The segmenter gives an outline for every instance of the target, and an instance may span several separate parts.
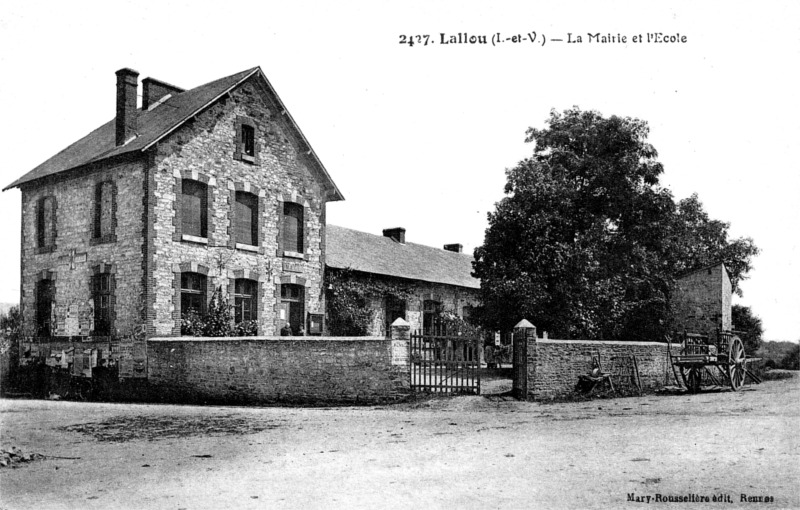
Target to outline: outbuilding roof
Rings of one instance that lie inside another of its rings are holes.
[[[413,243],[400,243],[388,237],[380,236],[333,225],[326,225],[326,266],[338,269],[350,269],[361,272],[478,289],[481,281],[471,275],[473,256]]]
[[[342,195],[285,107],[275,91],[259,67],[255,67],[171,96],[156,107],[145,111],[138,110],[136,138],[123,145],[116,146],[115,118],[109,121],[55,155],[7,186],[3,190],[17,187],[27,182],[46,177],[125,154],[145,151],[216,101],[251,77],[258,76],[274,100],[285,113],[290,125],[303,145],[301,149],[308,152],[317,166],[327,186],[331,191],[329,200],[343,200]]]

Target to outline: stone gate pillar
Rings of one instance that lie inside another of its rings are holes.
[[[514,327],[513,342],[513,394],[515,398],[522,400],[533,400],[534,395],[536,368],[536,355],[537,351],[536,340],[536,328],[528,320],[523,319]]]

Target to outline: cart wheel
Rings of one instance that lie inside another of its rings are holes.
[[[680,369],[681,375],[685,386],[690,393],[696,393],[700,391],[701,381],[702,375],[701,370],[703,369],[696,367],[687,367],[681,366]]]
[[[729,347],[728,364],[728,368],[727,372],[731,387],[733,391],[737,391],[743,385],[745,377],[745,372],[746,356],[742,342],[738,337],[733,337]]]

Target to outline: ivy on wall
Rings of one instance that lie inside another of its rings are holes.
[[[416,296],[412,285],[397,282],[372,275],[362,274],[350,269],[327,269],[325,275],[327,323],[330,334],[334,336],[366,336],[378,310],[370,306],[371,300],[376,299],[383,300],[388,298],[407,302]]]

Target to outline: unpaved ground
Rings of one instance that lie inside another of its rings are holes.
[[[45,458],[0,470],[0,508],[160,508],[168,509],[231,508],[632,508],[648,505],[628,500],[628,496],[729,496],[732,503],[654,503],[658,508],[800,508],[800,379],[767,382],[746,391],[657,396],[544,405],[512,401],[498,397],[462,397],[369,408],[246,408],[103,404],[21,400],[0,400],[1,443]],[[740,495],[773,497],[774,503],[742,503]]]

